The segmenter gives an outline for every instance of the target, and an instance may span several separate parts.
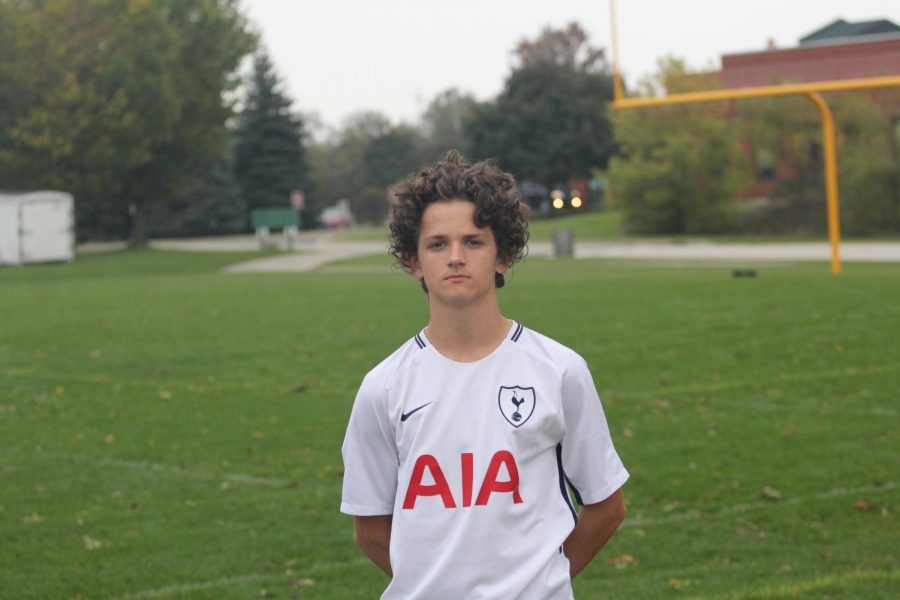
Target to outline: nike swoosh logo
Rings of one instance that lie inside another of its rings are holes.
[[[410,411],[406,413],[401,414],[401,419],[400,417],[401,422],[405,422],[408,418],[417,412],[431,404],[434,401],[427,403],[415,408]]]

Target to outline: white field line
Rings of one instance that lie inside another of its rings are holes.
[[[900,370],[900,365],[891,364],[866,367],[850,366],[837,369],[791,373],[773,377],[765,380],[755,379],[744,379],[724,380],[673,385],[650,390],[644,389],[637,390],[601,388],[605,395],[622,398],[651,397],[690,393],[715,392],[737,388],[758,388],[763,390],[770,386],[785,385],[797,382],[826,380],[846,377],[867,376]]]
[[[231,482],[272,487],[287,487],[292,481],[287,479],[260,477],[237,473],[217,473],[171,465],[142,461],[115,459],[102,459],[98,460],[80,456],[72,456],[71,458],[79,462],[84,462],[103,467],[114,467],[142,471],[159,472],[183,476],[191,479],[206,480],[225,480]]]
[[[143,378],[126,378],[101,374],[63,373],[49,373],[44,370],[29,368],[0,369],[0,376],[41,381],[49,381],[62,383],[73,382],[122,388],[127,387],[156,392],[161,388],[159,383]],[[255,383],[224,382],[214,383],[199,383],[195,381],[174,384],[170,389],[176,393],[203,393],[213,390],[218,391],[257,390],[259,386]],[[280,391],[278,387],[274,391]]]
[[[38,456],[49,457],[56,460],[72,460],[101,467],[111,467],[176,475],[190,479],[208,481],[223,481],[268,487],[286,487],[295,484],[299,487],[309,487],[289,479],[261,477],[238,473],[220,473],[182,467],[174,465],[155,463],[149,461],[114,459],[96,459],[80,455],[72,455],[53,452],[34,452]],[[0,448],[0,454],[19,454],[24,450],[19,447]]]
[[[728,507],[724,507],[714,512],[706,513],[694,510],[682,513],[673,514],[666,516],[641,519],[627,519],[623,522],[622,527],[641,527],[653,525],[663,525],[687,521],[724,517],[766,508],[771,509],[779,506],[794,505],[831,498],[868,493],[877,493],[896,489],[900,483],[896,480],[887,482],[881,485],[872,485],[850,488],[840,487],[810,495],[798,496],[782,500],[760,501]]]
[[[250,574],[241,576],[226,577],[211,581],[190,583],[166,586],[159,588],[132,593],[110,599],[111,600],[134,600],[177,595],[194,591],[226,587],[265,580],[275,579],[280,576],[275,574]]]
[[[291,575],[280,573],[263,574],[259,573],[239,576],[225,577],[216,580],[170,585],[158,588],[129,593],[122,596],[109,598],[106,600],[137,600],[177,595],[194,591],[230,587],[247,583],[282,579],[286,577],[303,578],[303,576],[351,566],[369,564],[368,559],[356,559],[348,561],[338,561],[326,563],[316,563],[304,569],[298,569]]]

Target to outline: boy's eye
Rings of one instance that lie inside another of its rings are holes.
[[[481,240],[473,239],[472,240],[468,240],[468,245],[475,247],[480,246],[484,243]]]
[[[440,248],[444,246],[444,242],[442,241],[434,241],[429,244],[428,247],[433,249]]]

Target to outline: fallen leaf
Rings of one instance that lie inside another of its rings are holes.
[[[781,499],[781,493],[773,488],[769,487],[770,486],[765,486],[761,492],[761,496],[766,499],[773,500],[777,500]]]
[[[670,404],[667,400],[659,400],[654,403],[656,407],[665,409],[669,408]]]
[[[879,511],[885,508],[885,503],[881,502],[875,503],[870,503],[862,499],[859,499],[853,502],[853,507],[858,510],[863,511]]]
[[[668,581],[668,585],[674,589],[680,589],[688,586],[691,584],[691,580],[683,579],[670,578]]]
[[[311,587],[315,585],[315,583],[313,579],[307,578],[297,580],[298,587]]]
[[[101,357],[103,353],[98,349],[96,349],[89,352],[88,356],[92,359],[97,359]]]
[[[633,430],[629,428],[625,428],[623,431],[623,435],[627,438],[633,438],[635,434],[634,434]]]
[[[99,549],[103,547],[103,542],[85,535],[83,537],[83,541],[85,549],[90,550],[94,550]]]
[[[261,431],[253,431],[251,435],[255,438],[257,439],[261,439],[265,437],[265,433]]]
[[[662,510],[667,513],[676,510],[681,507],[681,503],[679,502],[672,502],[663,506]]]
[[[106,444],[113,444],[115,441],[115,435],[111,434],[109,434],[105,436],[104,441]]]
[[[619,569],[627,567],[629,565],[634,563],[634,557],[629,554],[620,555],[612,556],[607,559],[610,564]]]
[[[36,513],[32,513],[31,515],[26,516],[21,520],[25,524],[34,524],[39,523],[43,521],[42,517]]]
[[[230,485],[228,481],[224,481],[220,486],[220,489],[224,491],[228,490],[230,487]]]
[[[171,391],[167,390],[160,390],[159,393],[159,398],[165,400],[169,400],[173,397]]]

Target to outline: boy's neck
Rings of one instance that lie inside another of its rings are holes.
[[[432,309],[429,323],[425,330],[426,335],[437,351],[447,358],[459,362],[473,362],[488,356],[502,343],[509,331],[511,324],[500,312],[498,307],[495,303],[480,310],[474,310],[470,307],[456,310],[449,307],[443,307],[439,310]]]

